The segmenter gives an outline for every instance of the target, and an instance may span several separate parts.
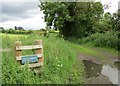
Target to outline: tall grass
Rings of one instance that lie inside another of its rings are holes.
[[[9,36],[4,38],[4,40],[2,40],[4,44],[3,45],[4,47],[8,47],[12,48],[14,46],[14,42],[17,40],[18,40],[22,41],[23,45],[29,45],[33,44],[34,40],[42,39],[43,40],[44,52],[44,66],[39,70],[42,70],[42,72],[38,74],[37,74],[32,70],[26,67],[22,69],[20,68],[20,64],[15,61],[14,58],[14,53],[13,51],[5,53],[6,52],[2,53],[2,78],[3,84],[70,84],[77,83],[82,84],[84,81],[84,71],[83,64],[79,61],[78,63],[77,60],[77,51],[73,49],[71,43],[68,42],[63,39],[58,38],[53,35],[49,36],[48,38],[46,37],[33,34],[29,35],[27,35],[20,38],[15,39],[11,40],[9,37]],[[25,52],[24,54],[29,54],[29,52]]]

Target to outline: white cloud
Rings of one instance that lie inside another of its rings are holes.
[[[103,5],[106,4],[110,5],[110,8],[103,11],[108,12],[112,13],[111,14],[117,11],[118,9],[118,3],[120,0],[95,0],[97,1],[101,1],[101,2]]]
[[[25,29],[38,29],[45,28],[46,24],[42,18],[40,17],[44,15],[36,15],[35,17],[27,19],[25,19],[15,22],[17,21],[7,21],[2,23],[2,26],[7,29],[7,28],[11,28],[9,27],[14,28],[14,26],[21,26]]]

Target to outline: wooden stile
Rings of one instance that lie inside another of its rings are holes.
[[[23,57],[21,56],[16,56],[16,60],[23,60],[21,58]],[[44,56],[41,54],[33,54],[36,55],[40,58]],[[31,56],[29,55],[24,55],[27,56]]]
[[[26,63],[26,61],[31,62],[29,61],[36,62],[37,60],[37,63],[29,63],[28,66],[30,68],[39,67],[43,65],[43,51],[42,40],[38,40],[34,42],[34,45],[22,46],[22,42],[20,41],[16,41],[15,44],[15,58],[18,62],[19,60],[21,64],[21,62]],[[30,49],[34,50],[34,55],[28,55],[22,56],[22,50],[29,50]],[[24,65],[21,66],[24,67]],[[29,58],[32,57],[31,59]],[[35,57],[37,56],[37,58]],[[26,58],[27,56],[27,60]],[[36,61],[35,59],[36,58]]]
[[[43,58],[43,48],[38,48],[40,49],[35,49],[34,52],[34,54],[42,54],[42,57],[40,59],[39,57],[39,62],[43,62],[44,59]],[[42,45],[42,40],[37,40],[33,43],[36,45]]]
[[[42,45],[31,45],[27,46],[16,46],[16,50],[26,50],[33,49],[37,49],[42,48]]]

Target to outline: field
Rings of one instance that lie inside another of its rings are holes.
[[[99,48],[95,48],[96,50],[92,49],[94,48],[86,45],[81,45],[72,43],[67,41],[62,38],[57,37],[57,33],[51,33],[49,37],[47,37],[35,34],[27,35],[18,35],[4,34],[0,34],[2,37],[2,47],[5,48],[9,48],[13,49],[15,41],[22,41],[23,45],[29,45],[33,44],[34,40],[38,40],[41,39],[43,40],[44,52],[44,65],[43,67],[39,69],[40,73],[35,73],[35,71],[26,67],[21,69],[19,66],[21,65],[15,61],[14,58],[14,52],[13,50],[9,52],[2,52],[2,84],[77,84],[75,83],[80,84],[84,83],[85,80],[84,75],[85,77],[84,65],[81,60],[77,60],[79,59],[77,58],[79,54],[83,54],[87,55],[92,56],[98,59],[102,62],[110,64],[109,58],[105,58],[108,56],[102,55],[102,53],[100,51],[112,53],[113,55],[117,55],[117,51],[116,51],[113,49]],[[29,55],[32,54],[32,51],[28,50],[30,51],[23,51],[24,56],[25,55]]]

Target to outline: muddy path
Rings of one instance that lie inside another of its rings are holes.
[[[108,63],[105,63],[99,59],[93,56],[81,53],[78,53],[78,59],[81,60],[88,60],[98,64],[107,64],[111,65],[109,64],[113,65],[115,63],[113,62],[120,61],[120,56],[119,58],[118,54],[113,54],[110,52],[109,51],[96,48],[91,48],[91,50],[99,52],[99,54],[103,57],[108,60]]]
[[[107,58],[108,59],[112,62],[114,63],[115,61],[119,61],[120,60],[118,54],[118,52],[115,54],[109,51],[101,49],[95,48],[91,48],[91,49],[99,52],[102,56]]]
[[[109,80],[109,78],[103,75],[101,75],[97,77],[94,77],[86,79],[85,83],[83,84],[112,84]]]
[[[85,80],[84,84],[116,84],[116,83],[118,84],[117,80],[118,82],[118,71],[119,71],[120,74],[120,71],[118,70],[117,70],[113,68],[112,67],[116,61],[120,62],[118,58],[119,58],[118,55],[119,54],[112,54],[111,52],[99,49],[94,48],[91,50],[99,52],[100,55],[108,60],[108,63],[106,63],[101,60],[100,59],[90,55],[81,53],[78,53],[78,60],[80,60],[84,63],[85,69],[84,68],[85,72]]]
[[[78,60],[84,61],[82,60],[88,60],[98,64],[102,64],[103,63],[96,58],[92,56],[81,53],[79,53],[78,56]]]

